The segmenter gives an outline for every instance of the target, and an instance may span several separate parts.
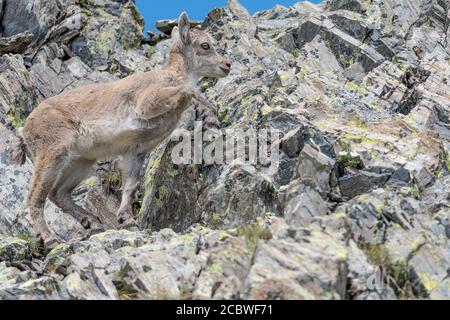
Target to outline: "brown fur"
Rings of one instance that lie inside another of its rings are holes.
[[[175,40],[166,65],[163,69],[141,74],[136,74],[115,82],[88,85],[69,91],[48,99],[38,106],[28,118],[17,142],[11,146],[10,156],[13,163],[21,164],[25,162],[25,144],[35,166],[28,205],[33,219],[36,235],[48,240],[51,236],[43,217],[44,206],[47,197],[67,213],[71,214],[87,228],[98,228],[83,209],[76,205],[72,199],[71,193],[87,176],[92,166],[97,160],[112,156],[123,156],[123,175],[125,179],[122,203],[118,213],[118,219],[125,226],[136,226],[132,214],[132,204],[139,180],[139,174],[145,155],[168,137],[175,129],[181,117],[193,98],[205,102],[193,86],[199,76],[226,77],[230,70],[230,64],[216,53],[208,36],[198,29],[190,29],[187,16],[184,12],[180,17],[179,28],[175,28],[173,35]]]

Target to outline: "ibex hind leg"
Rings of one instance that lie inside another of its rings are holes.
[[[135,199],[135,195],[139,187],[139,182],[140,174],[145,158],[145,153],[134,153],[132,152],[123,156],[122,167],[122,175],[124,179],[122,196],[121,205],[117,213],[117,219],[122,228],[130,230],[138,230],[138,226],[133,216],[133,204]]]
[[[56,184],[54,185],[50,194],[50,200],[63,210],[63,212],[70,215],[76,219],[85,229],[90,230],[91,233],[95,233],[103,231],[100,221],[92,216],[84,209],[76,204],[72,197],[72,193],[76,187],[80,185],[82,181],[88,177],[91,169],[95,162],[90,160],[80,159],[73,159],[68,162],[62,170],[59,178]]]
[[[28,199],[28,205],[32,221],[33,232],[35,237],[43,242],[46,247],[50,247],[57,244],[57,240],[55,236],[53,236],[46,223],[44,215],[45,205],[47,197],[56,181],[64,164],[65,159],[65,155],[63,152],[53,156],[49,153],[42,155],[38,155],[35,160],[35,165],[33,175],[33,180]]]

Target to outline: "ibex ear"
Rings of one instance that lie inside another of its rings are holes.
[[[179,33],[179,29],[176,25],[176,27],[174,27],[171,34],[171,38],[173,39],[177,37],[178,37]]]
[[[188,16],[186,12],[183,12],[180,16],[178,21],[179,25],[178,24],[180,38],[183,44],[188,46],[191,42],[190,33],[189,35],[190,28],[190,24]]]

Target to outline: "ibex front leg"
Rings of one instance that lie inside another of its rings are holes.
[[[117,215],[118,221],[123,229],[136,230],[138,227],[133,216],[133,204],[135,200],[135,196],[139,186],[140,173],[145,159],[145,153],[130,153],[124,156],[123,155],[122,168],[122,175],[125,179],[123,186],[121,205]]]

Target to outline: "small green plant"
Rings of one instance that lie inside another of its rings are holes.
[[[128,300],[135,299],[137,296],[138,291],[135,289],[133,285],[130,284],[125,280],[131,267],[128,263],[124,265],[120,268],[120,269],[115,275],[114,284],[119,295],[121,299]]]
[[[39,241],[35,239],[31,236],[27,234],[21,234],[17,237],[20,239],[27,242],[29,247],[29,253],[31,256],[38,257],[45,256],[46,254],[45,249]]]
[[[150,46],[150,48],[144,52],[144,55],[148,58],[150,59],[155,53],[156,51],[156,46]]]
[[[7,113],[7,121],[16,129],[23,127],[24,122],[20,115],[17,111],[13,111],[11,108]]]
[[[249,226],[239,229],[238,233],[239,235],[244,237],[246,241],[248,246],[253,249],[255,248],[258,241],[259,240],[268,240],[272,239],[273,235],[271,231],[264,226],[260,224],[256,223]]]
[[[415,297],[409,277],[408,259],[404,261],[393,262],[388,252],[384,246],[380,244],[381,245],[371,245],[365,248],[365,252],[366,256],[371,264],[378,266],[382,268],[388,272],[389,276],[388,282],[393,282],[394,286],[400,298],[404,299],[415,298]]]
[[[116,284],[116,288],[120,298],[124,300],[129,300],[136,299],[138,291],[130,284],[128,284],[124,282],[119,282]]]
[[[338,156],[337,160],[345,167],[359,169],[361,169],[362,165],[362,163],[361,158],[357,155],[350,152],[343,152]]]
[[[104,188],[110,192],[119,192],[122,185],[122,174],[120,170],[114,170],[109,173],[101,179],[101,183]]]
[[[421,196],[421,192],[419,186],[416,184],[414,184],[412,188],[412,194],[416,200],[420,200]]]

